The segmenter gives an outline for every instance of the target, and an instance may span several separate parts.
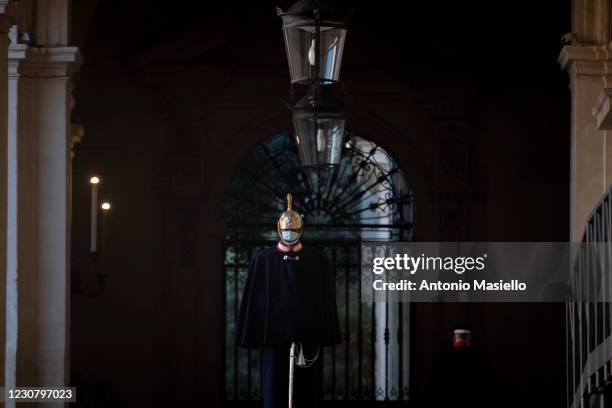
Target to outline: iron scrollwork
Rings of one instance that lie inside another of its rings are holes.
[[[281,133],[260,145],[242,162],[227,191],[226,210],[229,232],[232,237],[261,235],[256,232],[264,229],[273,231],[276,219],[283,208],[283,200],[287,192],[292,192],[294,199],[294,207],[304,218],[305,224],[311,230],[315,228],[333,229],[338,232],[340,238],[355,238],[347,231],[356,231],[362,228],[386,229],[393,240],[410,240],[412,233],[412,209],[413,197],[396,162],[378,145],[351,133],[346,135],[342,160],[338,166],[322,170],[307,169],[300,166],[294,142],[289,134]]]

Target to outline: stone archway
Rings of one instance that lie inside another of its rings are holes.
[[[390,305],[363,304],[359,296],[360,278],[360,244],[362,240],[403,241],[412,240],[413,210],[413,194],[400,167],[390,155],[378,145],[351,132],[347,133],[341,163],[335,168],[317,172],[300,168],[294,140],[290,135],[281,132],[257,145],[237,164],[226,190],[225,198],[226,236],[225,241],[226,317],[226,398],[232,400],[260,399],[259,352],[239,349],[234,342],[234,329],[239,298],[242,294],[250,259],[261,246],[273,245],[276,239],[275,223],[278,215],[283,209],[283,197],[289,190],[293,195],[295,209],[303,215],[305,223],[304,245],[316,246],[327,253],[335,283],[344,344],[323,352],[323,392],[325,399],[366,401],[379,400],[407,400],[409,395],[410,306],[406,304]]]

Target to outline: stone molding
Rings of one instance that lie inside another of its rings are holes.
[[[14,50],[14,55],[20,57],[21,61],[19,65],[19,73],[25,77],[40,78],[69,78],[79,69],[82,59],[77,47],[48,47],[44,48],[34,47],[27,47]]]
[[[604,45],[571,45],[565,46],[562,50],[558,60],[563,70],[565,70],[569,73],[572,83],[579,79],[601,81],[602,90],[592,108],[592,113],[596,120],[597,129],[600,130],[612,129],[612,113],[611,109],[612,87],[612,43]]]
[[[588,45],[567,45],[562,50],[559,56],[558,61],[562,69],[568,72],[572,80],[577,77],[596,77],[593,79],[601,79],[612,80],[612,45],[598,45],[594,46]]]
[[[24,44],[11,44],[9,47],[9,62],[17,60],[21,60],[25,59],[28,53],[29,46]]]

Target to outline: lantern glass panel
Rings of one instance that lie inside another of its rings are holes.
[[[307,118],[295,118],[294,123],[296,134],[296,142],[298,147],[298,151],[302,166],[310,167],[331,166],[337,165],[340,161],[343,144],[345,124],[344,118],[318,118],[311,117]]]
[[[327,26],[320,26],[320,59],[318,72],[316,72],[316,25],[308,25],[290,26],[283,28],[291,78],[291,83],[310,83],[317,80],[325,84],[338,82],[346,33],[346,28]]]

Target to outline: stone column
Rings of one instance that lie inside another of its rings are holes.
[[[70,292],[69,288],[70,198],[71,129],[70,114],[73,104],[70,87],[70,77],[78,59],[77,48],[68,47],[68,0],[50,0],[36,3],[24,0],[18,3],[10,3],[13,22],[10,51],[1,54],[10,56],[9,88],[0,94],[5,96],[10,93],[8,112],[8,177],[9,198],[8,205],[9,222],[8,258],[7,287],[7,330],[5,375],[7,386],[63,386],[69,383]],[[20,38],[37,46],[18,45]],[[57,403],[42,406],[64,406]],[[1,145],[0,152],[7,152]]]
[[[6,7],[8,4],[8,0],[0,0],[0,344],[4,344],[5,340],[5,316],[6,307],[5,303],[7,258],[6,259],[7,227],[7,172],[8,166],[7,143],[7,130],[8,70],[8,18],[6,15]],[[5,358],[5,350],[0,351],[0,366],[4,368]],[[0,370],[0,384],[4,384],[4,370]]]
[[[24,58],[27,51],[27,45],[17,44],[17,26],[12,26],[11,31],[11,43],[8,53],[9,58],[8,69],[8,135],[7,139],[8,163],[7,183],[8,187],[8,229],[7,252],[6,325],[6,346],[5,383],[7,388],[16,386],[17,331],[18,327],[17,289],[20,245],[19,222],[18,190],[19,174],[18,170],[19,162],[18,155],[19,135],[18,131],[19,85],[19,62]],[[14,406],[14,402],[8,401],[5,406]]]
[[[69,288],[70,230],[70,168],[71,130],[70,113],[72,106],[70,77],[78,58],[77,48],[72,47],[31,47],[19,66],[18,151],[18,208],[21,213],[18,218],[19,242],[28,244],[20,247],[19,256],[18,297],[17,386],[59,386],[67,384],[69,379],[70,292]]]
[[[606,133],[599,130],[605,122],[602,111],[605,99],[601,95],[610,79],[610,63],[612,59],[608,45],[567,45],[561,52],[559,59],[562,68],[568,72],[570,77],[571,101],[572,107],[571,136],[570,216],[570,241],[581,241],[586,220],[612,181],[607,174],[612,165],[608,161]]]

